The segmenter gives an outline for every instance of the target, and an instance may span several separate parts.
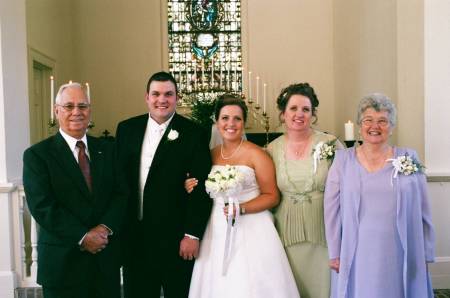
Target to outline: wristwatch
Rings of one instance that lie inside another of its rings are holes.
[[[246,214],[246,210],[244,206],[240,205],[240,215],[242,215]]]

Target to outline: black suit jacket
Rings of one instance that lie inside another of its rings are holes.
[[[133,238],[134,225],[137,221],[141,149],[149,115],[145,114],[124,121],[119,124],[117,130],[117,143],[120,162],[126,174],[130,195],[127,221],[132,243],[142,244],[136,237],[143,237],[147,239],[144,243],[153,244],[158,241],[177,245],[186,233],[202,238],[211,211],[212,201],[205,191],[204,182],[211,168],[211,160],[207,135],[204,130],[190,120],[175,114],[164,134],[155,153],[147,178],[143,198],[144,202],[143,207],[144,214],[143,223],[145,227],[145,235],[137,235]],[[199,184],[189,196],[184,189],[184,182],[188,173],[199,180]],[[178,138],[170,141],[167,136],[172,129],[178,132]]]
[[[62,287],[85,283],[93,277],[89,274],[94,265],[99,265],[106,274],[113,274],[120,268],[120,243],[117,238],[120,234],[124,219],[126,202],[126,190],[125,185],[118,175],[116,169],[116,157],[114,144],[93,137],[87,136],[92,182],[92,194],[89,190],[76,160],[67,143],[61,135],[57,134],[27,149],[24,154],[23,179],[27,202],[31,213],[39,225],[38,244],[38,283],[48,287]],[[110,238],[110,242],[102,252],[93,255],[86,251],[81,251],[78,243],[87,232],[99,224],[103,224],[109,227],[114,233]]]

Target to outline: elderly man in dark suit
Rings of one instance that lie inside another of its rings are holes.
[[[210,214],[212,202],[206,193],[202,182],[191,194],[187,194],[184,188],[184,181],[188,172],[201,181],[205,180],[211,168],[211,162],[207,134],[191,121],[175,113],[178,96],[176,82],[170,73],[158,72],[150,78],[147,85],[146,100],[149,113],[126,120],[120,123],[117,130],[117,142],[119,159],[127,176],[130,195],[126,234],[126,253],[124,271],[125,296],[129,298],[142,297],[160,297],[160,290],[162,286],[165,298],[182,298],[188,295],[194,260],[199,252],[199,241],[202,237]]]
[[[79,83],[72,83],[61,86],[57,96],[54,110],[60,126],[59,133],[27,149],[24,154],[24,163],[23,178],[27,202],[31,213],[39,225],[38,256],[38,283],[42,285],[45,298],[75,298],[88,297],[105,298],[120,297],[120,243],[118,239],[123,222],[126,197],[125,185],[118,175],[116,170],[114,145],[86,135],[90,117],[90,101]]]

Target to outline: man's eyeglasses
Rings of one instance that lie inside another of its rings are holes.
[[[67,111],[72,111],[76,108],[77,108],[81,111],[83,111],[87,110],[90,106],[90,104],[86,103],[79,103],[81,104],[73,105],[75,104],[70,104],[58,105],[65,109]]]
[[[389,123],[388,119],[383,119],[385,118],[374,120],[376,119],[366,118],[361,121],[364,126],[369,127],[373,125],[373,124],[377,124],[380,127],[386,127],[390,124]]]

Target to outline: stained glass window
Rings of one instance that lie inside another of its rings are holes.
[[[203,94],[229,92],[242,93],[242,82],[241,28],[241,11],[240,0],[199,0],[195,1],[177,0],[168,0],[168,27],[169,69],[178,82],[180,91],[187,98],[197,98]]]

